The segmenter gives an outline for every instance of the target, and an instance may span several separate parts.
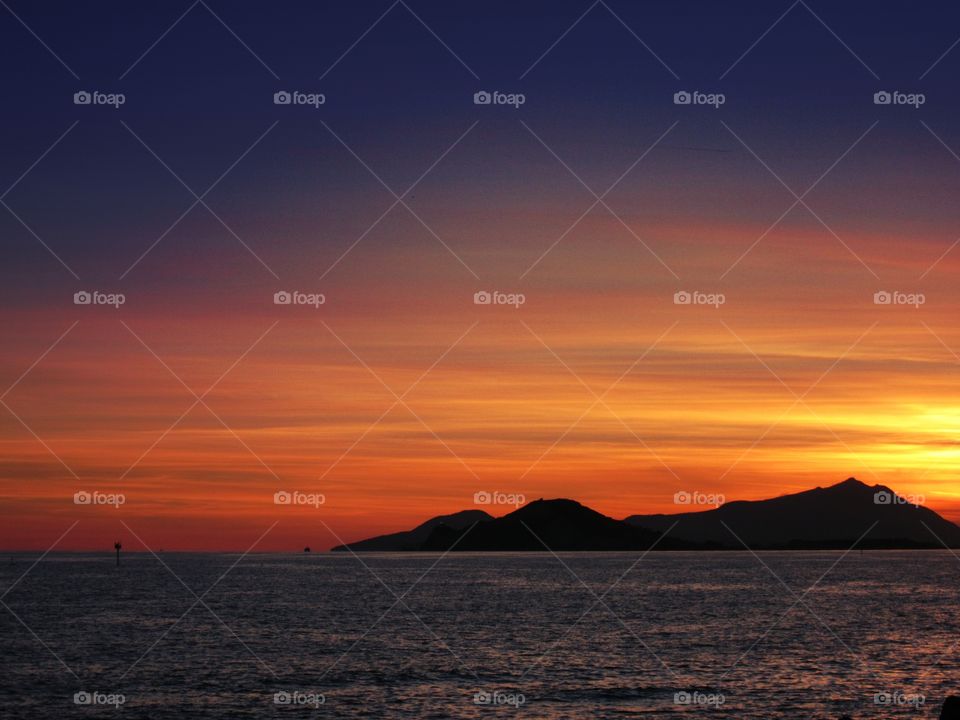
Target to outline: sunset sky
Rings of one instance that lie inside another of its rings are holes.
[[[130,550],[246,550],[269,528],[255,550],[316,549],[412,526],[433,515],[471,508],[478,490],[576,499],[610,516],[677,511],[672,495],[682,489],[753,500],[856,478],[924,496],[931,508],[960,521],[960,285],[960,130],[957,126],[960,8],[932,7],[910,14],[910,3],[738,3],[736,12],[712,2],[621,2],[327,3],[284,13],[255,2],[141,7],[117,2],[49,7],[19,1],[0,11],[3,91],[0,233],[0,550],[47,549],[69,528],[57,550],[110,549],[118,536]],[[276,506],[277,490],[324,494],[320,508]],[[122,107],[74,105],[80,90],[125,94]],[[74,292],[123,293],[123,307],[74,305]],[[124,494],[121,508],[75,505],[77,491]],[[674,105],[674,92],[724,93],[721,107]],[[321,307],[274,305],[274,292],[323,293]],[[280,90],[325,94],[321,107],[273,104]],[[474,304],[478,290],[524,294],[520,307]],[[480,90],[525,94],[523,106],[473,104]],[[874,105],[874,92],[924,93],[924,105]],[[677,291],[723,294],[721,307],[674,304]],[[923,294],[920,307],[874,304],[879,291]]]

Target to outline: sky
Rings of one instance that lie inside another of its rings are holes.
[[[0,119],[0,549],[108,550],[118,537],[133,550],[314,550],[412,526],[433,515],[473,508],[475,492],[574,498],[611,516],[674,511],[680,490],[753,500],[856,478],[917,496],[951,519],[960,520],[960,329],[958,325],[960,133],[957,129],[960,8],[893,2],[527,2],[195,3],[10,3],[0,10],[4,111]],[[522,94],[523,104],[475,104],[475,92]],[[280,91],[323,95],[323,104],[274,104]],[[323,304],[274,304],[275,292],[323,296]],[[122,105],[74,103],[82,92],[124,95]],[[78,291],[123,297],[123,305],[74,303]],[[676,104],[681,92],[722,95],[723,104]],[[323,497],[314,504],[276,505],[277,491]],[[514,304],[475,304],[477,292],[500,293]],[[901,93],[899,102],[876,104],[877,92]],[[98,494],[94,504],[76,504],[76,493]],[[683,292],[707,303],[677,304]]]

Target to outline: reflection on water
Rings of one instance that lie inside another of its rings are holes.
[[[875,551],[863,553],[807,552],[747,553],[651,553],[636,564],[638,553],[497,554],[365,555],[362,563],[349,555],[263,555],[163,554],[167,568],[151,556],[129,554],[117,569],[110,555],[48,555],[15,585],[36,557],[18,554],[0,564],[0,588],[10,612],[0,607],[0,700],[5,718],[116,716],[115,705],[133,716],[157,718],[268,717],[285,713],[339,718],[646,717],[824,718],[936,717],[944,696],[960,691],[956,643],[960,642],[960,562],[948,552]]]

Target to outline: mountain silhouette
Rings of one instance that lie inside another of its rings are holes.
[[[711,510],[673,514],[635,515],[617,521],[570,499],[537,500],[497,519],[482,510],[470,510],[432,518],[412,530],[385,535],[331,548],[335,551],[350,549],[354,551],[541,551],[632,550],[687,550],[756,549],[918,548],[960,547],[960,528],[928,508],[914,506],[883,485],[868,486],[852,477],[835,485],[759,501],[733,501]]]
[[[469,527],[475,523],[494,519],[491,515],[481,510],[466,510],[452,514],[439,516],[430,519],[410,531],[400,532],[378,536],[358,542],[335,546],[332,551],[346,551],[348,548],[355,551],[376,551],[383,552],[420,550],[424,542],[436,527],[442,525],[455,531]]]
[[[849,548],[866,533],[856,547],[943,547],[943,543],[951,547],[960,547],[960,528],[926,507],[911,505],[887,487],[880,485],[869,486],[852,477],[835,485],[758,501],[733,501],[711,510],[665,515],[633,515],[624,520],[632,526],[663,532],[672,527],[668,536],[696,543],[715,543],[730,548],[743,548],[743,543],[752,548]]]

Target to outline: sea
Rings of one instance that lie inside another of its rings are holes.
[[[936,718],[945,696],[960,693],[960,558],[948,551],[855,551],[847,552],[751,552],[348,554],[341,553],[255,554],[124,553],[118,568],[112,554],[12,554],[0,556],[0,718],[17,718],[553,718]]]

